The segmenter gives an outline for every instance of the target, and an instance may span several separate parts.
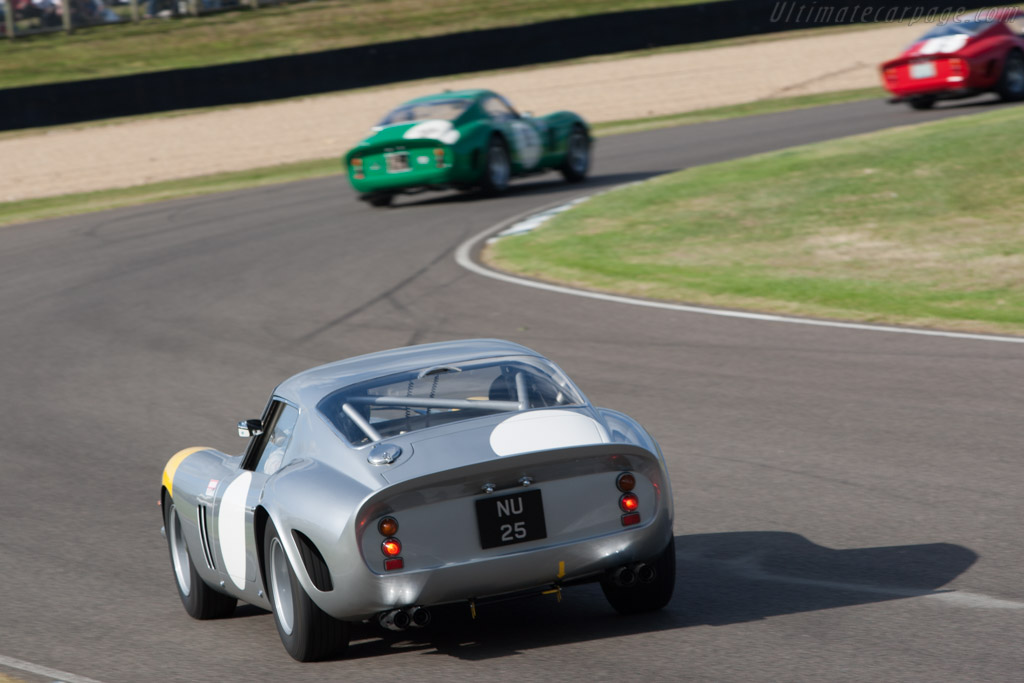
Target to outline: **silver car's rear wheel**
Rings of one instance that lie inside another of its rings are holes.
[[[271,594],[275,613],[282,631],[288,635],[292,634],[294,623],[294,604],[288,558],[278,537],[274,537],[271,543],[270,556],[270,572]]]
[[[349,624],[329,616],[316,605],[299,582],[281,539],[272,521],[267,521],[263,545],[266,570],[267,588],[274,613],[278,633],[287,652],[298,661],[316,661],[340,655],[347,648],[349,640]]]

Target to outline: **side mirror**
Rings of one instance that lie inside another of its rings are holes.
[[[257,436],[263,433],[263,427],[261,419],[250,419],[238,422],[237,427],[239,437],[246,438],[253,436]]]

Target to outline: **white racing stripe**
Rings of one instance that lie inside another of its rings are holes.
[[[55,682],[68,683],[100,683],[93,679],[69,673],[21,660],[0,655],[0,665],[5,667],[54,679]]]
[[[528,224],[532,230],[544,222],[539,218],[544,213],[549,218],[593,195],[585,195],[566,202],[560,202],[526,212],[492,226],[463,242],[456,250],[455,259],[460,266],[479,275],[512,284],[558,293],[610,302],[672,311],[760,321],[873,332],[905,334],[968,340],[1023,344],[1024,337],[1004,336],[909,328],[793,317],[713,308],[640,299],[617,295],[578,289],[528,279],[493,270],[474,261],[472,255],[475,248],[483,240],[502,231],[512,233],[519,232],[517,226],[521,223]]]

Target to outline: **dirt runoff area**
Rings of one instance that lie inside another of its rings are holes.
[[[166,117],[156,117],[99,125],[55,128],[42,132],[10,135],[0,139],[0,202],[134,186],[167,180],[341,156],[390,108],[405,100],[447,88],[489,88],[505,94],[519,109],[541,114],[560,109],[573,109],[593,123],[669,114],[767,99],[879,85],[877,64],[893,56],[923,31],[921,26],[899,25],[698,50],[534,68],[480,76],[430,80],[370,90],[341,93]]]

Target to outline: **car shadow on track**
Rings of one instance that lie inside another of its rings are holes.
[[[616,173],[590,176],[583,182],[570,184],[553,174],[547,174],[513,182],[499,197],[490,198],[475,190],[460,192],[446,192],[442,194],[431,193],[422,199],[418,199],[419,195],[400,195],[390,209],[406,209],[425,206],[490,200],[502,197],[537,196],[548,194],[564,193],[568,190],[578,190],[577,194],[583,194],[587,192],[633,182],[638,182],[669,171],[652,171],[650,172]]]
[[[346,660],[413,651],[477,661],[514,655],[536,648],[703,625],[720,625],[756,621],[776,616],[932,595],[969,568],[979,556],[965,547],[944,543],[837,550],[820,546],[795,533],[754,531],[677,536],[677,583],[672,602],[659,612],[627,617],[615,615],[595,583],[563,590],[561,603],[553,595],[482,606],[473,620],[467,605],[449,606],[433,610],[433,621],[427,628],[394,633],[366,624],[355,625]]]

